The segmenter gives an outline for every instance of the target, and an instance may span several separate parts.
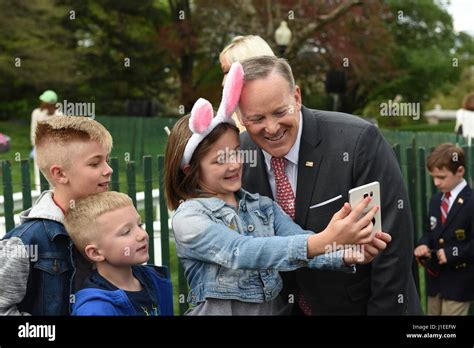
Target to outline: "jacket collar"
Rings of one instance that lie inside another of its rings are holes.
[[[21,223],[39,219],[43,220],[45,231],[49,239],[52,240],[58,235],[68,235],[66,230],[63,225],[64,221],[64,215],[60,208],[55,204],[52,197],[53,195],[53,191],[47,190],[42,193],[36,201],[32,208],[29,209],[20,213],[20,219]]]
[[[214,197],[200,197],[193,199],[199,202],[206,208],[213,212],[219,210],[227,204],[221,199],[213,196]],[[258,201],[258,194],[253,194],[243,189],[236,192],[237,197],[242,201]]]
[[[41,219],[52,220],[64,224],[64,215],[61,209],[54,203],[53,198],[53,191],[48,190],[41,193],[31,209],[29,209],[20,213],[20,219],[22,223],[27,221],[31,219]]]

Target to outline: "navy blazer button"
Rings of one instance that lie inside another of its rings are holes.
[[[247,229],[249,232],[253,232],[255,228],[251,223],[250,225],[248,225]]]
[[[442,238],[439,239],[439,244],[442,245],[444,244],[444,239]]]

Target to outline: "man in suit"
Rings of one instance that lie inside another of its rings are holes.
[[[464,150],[450,143],[438,145],[428,158],[427,167],[433,177],[434,183],[440,192],[432,197],[429,210],[429,227],[420,240],[419,244],[414,253],[418,260],[426,266],[428,301],[428,315],[468,315],[470,301],[474,301],[474,196],[471,189],[464,178],[465,168]]]
[[[420,314],[421,311],[412,273],[413,228],[409,203],[398,164],[392,150],[375,126],[355,116],[340,113],[312,110],[302,106],[300,89],[295,84],[291,69],[285,60],[274,57],[262,56],[243,61],[245,81],[239,103],[239,115],[248,132],[241,134],[241,150],[257,152],[257,166],[244,162],[243,185],[246,190],[271,197],[286,208],[286,212],[304,229],[320,232],[327,226],[332,216],[348,199],[348,191],[352,188],[378,180],[381,185],[381,206],[383,231],[392,235],[392,243],[370,265],[358,266],[356,274],[345,274],[337,272],[303,269],[283,275],[285,287],[282,294],[289,303],[295,300],[297,308],[307,315],[391,315]]]

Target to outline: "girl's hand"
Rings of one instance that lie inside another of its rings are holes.
[[[371,242],[372,239],[371,234],[373,227],[372,220],[379,207],[377,206],[373,207],[370,211],[361,218],[359,217],[363,214],[363,210],[366,209],[371,200],[371,197],[367,197],[351,210],[351,206],[347,203],[336,213],[335,213],[327,227],[322,233],[325,233],[330,243],[336,243],[336,245],[342,245],[365,244]]]
[[[389,234],[382,232],[376,232],[375,236],[371,242],[364,244],[355,246],[355,248],[351,249],[346,249],[344,253],[344,261],[347,265],[354,264],[366,264],[370,262],[378,255],[380,251],[384,250],[387,246],[387,244],[391,241],[391,237]]]

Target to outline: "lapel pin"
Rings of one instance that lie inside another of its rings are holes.
[[[306,161],[305,165],[307,166],[305,167],[313,167],[313,162],[311,161]]]
[[[458,201],[459,204],[463,204],[464,202],[463,198],[459,198]]]

